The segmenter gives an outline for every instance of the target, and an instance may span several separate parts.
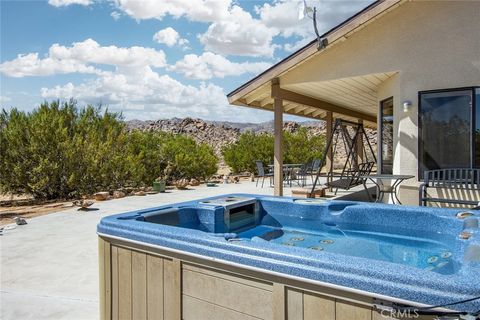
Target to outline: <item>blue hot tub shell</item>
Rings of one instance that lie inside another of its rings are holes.
[[[357,292],[370,296],[393,301],[433,306],[444,305],[474,298],[480,296],[480,213],[461,219],[455,216],[461,210],[402,206],[341,201],[323,201],[244,194],[233,194],[118,214],[103,218],[97,228],[99,235],[190,254],[249,268],[277,274],[292,278]],[[402,264],[325,251],[309,250],[301,247],[285,246],[270,242],[267,238],[247,237],[249,231],[260,225],[275,228],[287,227],[298,230],[313,230],[331,226],[338,226],[345,230],[368,232],[386,232],[404,237],[423,238],[442,244],[450,248],[452,255],[451,268],[445,272],[428,270]],[[480,310],[480,299],[453,305],[448,308],[458,311],[473,312]],[[469,239],[461,239],[462,232]]]

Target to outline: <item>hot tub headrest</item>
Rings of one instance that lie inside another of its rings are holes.
[[[179,209],[177,208],[163,208],[165,209],[161,209],[154,211],[143,213],[142,215],[145,221],[149,222],[175,226],[179,225]]]

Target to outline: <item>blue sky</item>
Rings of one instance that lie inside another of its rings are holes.
[[[299,0],[254,1],[212,0],[114,0],[108,1],[82,0],[8,1],[1,0],[0,93],[1,108],[9,110],[12,106],[28,112],[44,101],[74,98],[82,105],[91,104],[108,106],[110,110],[122,112],[126,119],[153,119],[190,116],[213,120],[230,120],[234,115],[235,121],[252,122],[269,121],[272,117],[272,113],[227,105],[226,94],[313,39],[313,24],[308,18],[298,20]],[[324,32],[372,2],[361,0],[342,1],[338,0],[322,1],[307,1],[308,6],[316,6],[319,12],[319,30]]]

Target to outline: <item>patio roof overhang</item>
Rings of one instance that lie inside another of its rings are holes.
[[[396,73],[396,70],[327,80],[290,83],[283,84],[282,79],[297,67],[309,63],[313,58],[318,56],[347,39],[370,23],[397,7],[408,0],[382,0],[375,2],[320,37],[329,43],[323,48],[318,48],[317,39],[311,42],[299,50],[233,91],[227,95],[230,104],[258,109],[274,111],[274,99],[281,99],[283,113],[293,115],[321,120],[326,120],[331,112],[334,118],[341,118],[352,121],[363,120],[366,126],[377,127],[377,92],[379,85]],[[315,70],[316,73],[322,70]]]
[[[333,118],[340,118],[355,122],[360,119],[364,121],[365,125],[374,128],[377,124],[378,101],[377,97],[378,87],[397,72],[394,71],[386,72],[332,80],[315,82],[305,82],[285,85],[281,85],[278,78],[273,79],[238,99],[230,101],[231,104],[270,111],[274,111],[274,99],[281,99],[283,112],[287,114],[320,120],[327,120],[327,113],[331,111]]]

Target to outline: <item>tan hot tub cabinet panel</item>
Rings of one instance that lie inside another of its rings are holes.
[[[172,320],[176,319],[195,320],[256,320],[260,319],[271,320],[367,320],[396,319],[384,317],[373,308],[373,298],[369,296],[298,280],[225,263],[158,247],[99,236],[100,319],[125,319]],[[435,319],[432,317],[420,317],[419,319]]]

